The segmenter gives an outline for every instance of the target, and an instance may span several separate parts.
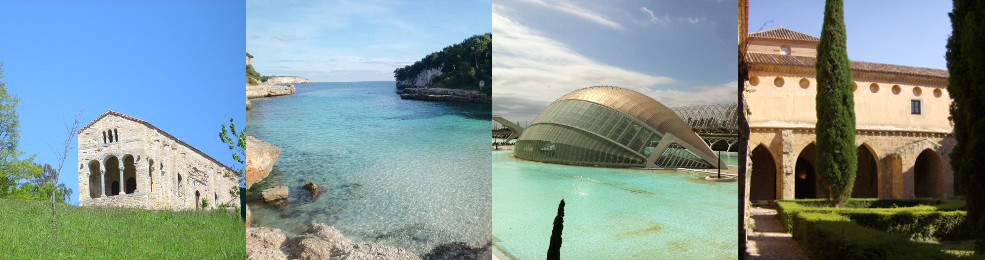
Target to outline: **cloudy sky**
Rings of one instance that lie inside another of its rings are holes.
[[[882,1],[846,1],[844,5],[848,52],[849,58],[853,60],[894,64],[942,69],[946,69],[945,51],[947,39],[951,32],[951,25],[948,14],[952,9],[951,1],[898,0],[888,4]],[[750,32],[782,26],[789,29],[819,37],[823,21],[824,1],[750,0],[749,13],[749,28]]]
[[[547,105],[566,93],[585,87],[600,85],[612,85],[632,89],[652,97],[668,106],[737,103],[736,70],[736,39],[737,5],[734,1],[614,1],[602,3],[595,1],[511,0],[495,0],[492,5],[493,49],[493,113],[514,121],[529,122]]]
[[[248,0],[246,4],[246,50],[254,56],[253,65],[262,75],[297,75],[319,82],[372,81],[393,81],[394,68],[402,67],[419,60],[429,54],[474,35],[491,32],[490,18],[491,6],[489,0],[443,1],[378,1],[374,0],[358,1],[339,0],[323,1],[260,1]]]

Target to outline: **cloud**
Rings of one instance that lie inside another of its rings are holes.
[[[702,17],[697,18],[693,17],[680,17],[679,16],[678,21],[685,23],[694,24],[707,20],[706,18]]]
[[[649,15],[651,23],[652,22],[660,23],[664,23],[668,20],[659,18],[658,17],[654,15],[653,11],[652,11],[646,7],[641,7],[640,10],[645,13]]]
[[[273,35],[275,36],[271,36],[271,40],[272,39],[280,41],[291,42],[301,41],[306,39],[307,38],[298,36],[280,35]]]
[[[732,104],[737,103],[738,94],[737,81],[733,81],[717,85],[695,87],[689,90],[669,89],[662,89],[638,91],[659,101],[663,104],[669,107],[696,105],[727,104]]]
[[[529,2],[558,11],[570,14],[582,19],[615,29],[623,29],[622,25],[593,11],[572,4],[567,2],[563,2],[546,0],[533,0]]]
[[[650,88],[663,84],[674,83],[674,79],[662,76],[655,76],[628,70],[595,61],[572,50],[564,44],[544,36],[540,33],[516,22],[500,13],[503,9],[494,5],[492,14],[494,39],[493,44],[493,81],[496,86],[493,93],[494,102],[493,107],[494,113],[501,113],[505,116],[519,118],[514,120],[529,120],[548,104],[557,98],[572,91],[586,87],[602,85],[613,85],[635,90],[642,93],[653,92]]]

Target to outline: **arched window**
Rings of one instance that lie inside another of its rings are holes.
[[[103,131],[102,134],[104,144],[107,143],[107,136],[105,131]]]
[[[118,133],[117,129],[115,129],[113,130],[114,136],[114,141],[115,139],[118,143],[119,139]]]

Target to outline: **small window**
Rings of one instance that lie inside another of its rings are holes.
[[[917,115],[921,114],[921,105],[920,100],[911,100],[911,114]]]
[[[791,54],[789,45],[788,47],[785,45],[780,47],[780,54],[783,55],[789,55]]]
[[[105,131],[102,132],[103,140],[104,144],[107,143],[107,136]]]

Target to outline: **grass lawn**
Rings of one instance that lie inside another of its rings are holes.
[[[52,233],[50,204],[42,201],[0,198],[0,259],[106,259],[110,258],[125,259],[245,259],[245,227],[238,214],[229,216],[223,211],[188,211],[180,212],[94,207],[82,207],[65,204],[58,204],[58,229]]]

